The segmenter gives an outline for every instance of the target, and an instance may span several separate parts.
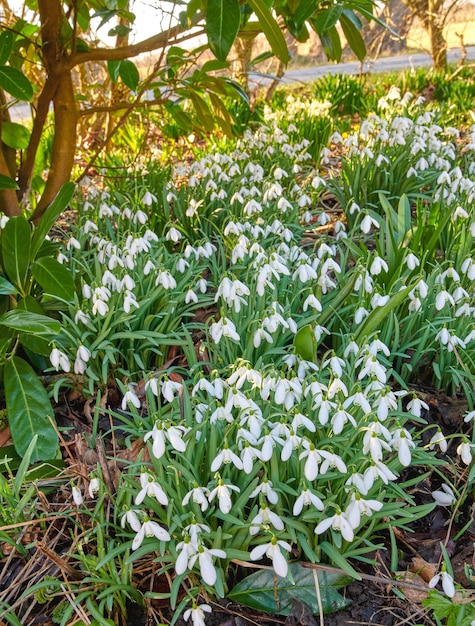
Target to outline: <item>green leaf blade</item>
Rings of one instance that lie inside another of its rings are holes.
[[[33,97],[33,86],[23,73],[15,68],[8,66],[0,66],[0,87],[6,91],[17,100],[26,101],[31,101]]]
[[[140,78],[139,73],[137,68],[133,62],[127,59],[121,61],[119,65],[118,72],[119,75],[124,84],[132,91],[136,91]]]
[[[49,318],[48,316],[35,313],[22,309],[18,308],[7,312],[0,317],[0,325],[14,330],[18,332],[33,334],[50,336],[59,334],[61,327],[59,321]]]
[[[239,30],[241,17],[239,0],[208,0],[206,11],[206,32],[211,50],[218,60],[225,61],[237,35]]]
[[[19,357],[14,357],[5,364],[5,395],[9,425],[15,448],[20,456],[24,456],[33,438],[37,435],[37,443],[31,457],[31,461],[52,459],[56,455],[58,444],[58,437],[52,422],[54,415],[53,410],[46,391],[34,371],[28,363]]]
[[[0,35],[0,65],[5,65],[10,57],[13,49],[13,33],[5,29]]]
[[[33,276],[46,293],[64,300],[68,301],[73,299],[75,291],[75,285],[70,271],[53,257],[42,257],[33,264],[32,271]]]
[[[10,218],[3,229],[2,236],[2,256],[4,268],[7,275],[11,282],[22,292],[27,292],[27,280],[30,261],[30,251],[31,229],[29,223],[26,218],[22,216]]]
[[[288,615],[291,611],[293,599],[297,599],[304,603],[315,614],[319,614],[319,606],[316,589],[314,569],[304,567],[298,563],[290,563],[289,568],[292,582],[286,578],[276,577],[273,569],[261,570],[247,577],[235,586],[228,595],[229,599],[257,610],[283,615]],[[347,584],[351,579],[340,574],[318,570],[317,574],[323,613],[331,613],[346,607],[350,602],[339,594],[337,589]]]
[[[247,0],[247,2],[257,16],[262,30],[264,33],[274,53],[284,64],[287,64],[290,59],[288,48],[282,31],[276,20],[274,18],[271,12],[263,0]]]

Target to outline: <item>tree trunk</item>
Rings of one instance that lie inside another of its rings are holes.
[[[433,62],[434,69],[439,70],[447,70],[447,44],[443,32],[443,20],[440,14],[442,7],[440,0],[428,0],[428,32],[430,40],[431,55]]]
[[[15,180],[16,168],[16,151],[0,141],[0,174],[10,177]],[[21,213],[15,189],[0,190],[0,211],[9,216],[19,215]],[[3,120],[9,121],[9,114],[7,109],[2,106],[0,110],[0,138],[1,136]],[[5,97],[3,91],[0,89],[0,104],[5,105]]]
[[[249,92],[249,86],[248,75],[252,54],[255,37],[255,33],[250,33],[248,34],[237,37],[234,43],[235,58],[233,59],[232,66],[232,78],[241,84],[247,93]]]
[[[50,169],[43,194],[32,216],[32,221],[38,221],[54,198],[63,184],[69,180],[73,165],[76,146],[76,135],[77,113],[71,68],[66,64],[68,57],[67,46],[68,42],[63,41],[61,34],[61,29],[64,17],[60,0],[38,0],[41,21],[42,47],[44,62],[48,77],[46,83],[51,83],[52,100],[54,109],[55,127],[52,149]],[[44,97],[44,104],[49,103],[49,92]]]

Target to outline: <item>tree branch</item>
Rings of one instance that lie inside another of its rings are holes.
[[[63,69],[71,69],[75,66],[86,62],[123,60],[137,56],[143,53],[150,52],[168,45],[171,39],[176,39],[183,33],[189,30],[190,27],[184,27],[180,25],[176,25],[163,32],[153,36],[138,43],[118,48],[94,48],[86,52],[78,52],[65,61],[63,65]],[[193,21],[191,27],[197,26],[204,17],[203,13],[199,13]],[[186,38],[191,38],[204,33],[203,29],[195,34],[191,34]]]

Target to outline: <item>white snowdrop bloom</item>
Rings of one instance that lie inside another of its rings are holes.
[[[250,495],[250,498],[256,498],[261,492],[271,504],[276,504],[278,501],[278,496],[277,492],[273,489],[273,485],[271,481],[265,478],[264,478],[253,491]]]
[[[191,616],[192,626],[205,626],[205,612],[213,612],[210,606],[206,604],[197,605],[194,601],[192,607],[184,611],[183,617],[185,621],[189,621]]]
[[[243,468],[243,464],[241,460],[232,450],[225,446],[217,455],[212,462],[210,468],[213,473],[219,470],[222,464],[228,464],[232,463],[237,469],[242,470]]]
[[[322,511],[324,510],[324,505],[320,498],[309,489],[305,485],[300,494],[295,501],[293,509],[293,515],[298,516],[302,511],[304,506],[309,506],[313,505],[317,510]]]
[[[370,231],[372,227],[376,228],[377,230],[379,227],[379,222],[368,214],[366,214],[361,223],[360,226],[361,231],[365,234],[369,234]]]
[[[345,515],[352,527],[354,529],[358,528],[361,522],[361,515],[371,517],[374,511],[379,511],[383,508],[383,503],[376,500],[364,500],[359,493],[352,493],[349,505],[345,511]]]
[[[128,405],[131,404],[137,408],[141,408],[141,402],[134,390],[134,384],[128,384],[128,389],[124,396],[122,400],[122,410],[127,410]]]
[[[311,184],[314,189],[317,189],[321,187],[325,187],[326,186],[326,182],[325,179],[317,175],[318,176],[313,177]]]
[[[89,220],[87,220],[83,226],[82,229],[85,234],[89,234],[91,232],[98,232],[98,226],[93,222]]]
[[[135,498],[135,504],[140,505],[144,500],[146,496],[155,498],[158,502],[164,506],[168,505],[168,498],[162,488],[151,474],[145,471],[142,471],[140,477],[141,489]]]
[[[457,453],[461,458],[462,462],[466,465],[471,465],[473,458],[473,451],[472,451],[475,446],[474,444],[470,444],[467,440],[463,440],[457,448]]]
[[[321,474],[325,474],[329,469],[336,469],[343,474],[346,474],[347,468],[344,462],[340,456],[334,453],[329,452],[325,450],[320,450],[320,455],[323,457],[324,461],[322,462],[320,470]]]
[[[456,503],[456,497],[452,489],[447,483],[443,483],[440,490],[436,490],[432,492],[432,496],[439,506],[450,506]]]
[[[279,516],[266,506],[262,506],[259,510],[257,515],[251,520],[250,524],[249,533],[252,535],[256,535],[260,531],[262,526],[272,525],[276,530],[284,530],[284,524],[282,520]]]
[[[442,571],[436,575],[428,582],[428,587],[432,589],[441,581],[442,583],[442,587],[444,592],[449,598],[453,598],[455,595],[455,590],[454,581],[452,577],[447,571]]]
[[[440,452],[444,453],[448,450],[448,445],[447,441],[440,428],[439,427],[429,441],[429,449],[434,450],[435,446],[439,446]]]
[[[342,392],[343,396],[348,397],[348,391],[347,387],[343,381],[339,377],[335,377],[331,383],[328,388],[328,397],[331,401],[338,393]]]
[[[319,471],[319,465],[322,461],[322,457],[319,450],[315,448],[314,444],[306,439],[302,440],[302,446],[305,448],[303,452],[301,452],[299,456],[299,460],[305,459],[304,470],[304,474],[307,480],[311,481],[315,480],[318,475]]]
[[[310,307],[320,312],[322,311],[322,306],[320,302],[316,297],[314,294],[309,294],[305,300],[302,307],[304,312],[306,312],[309,307]]]
[[[261,559],[264,555],[271,559],[273,568],[276,574],[285,578],[288,572],[288,564],[286,559],[282,552],[282,549],[290,552],[292,548],[288,543],[282,540],[277,540],[273,535],[271,542],[254,547],[249,556],[251,561],[256,561]]]
[[[65,255],[63,253],[59,252],[56,258],[57,262],[63,265],[69,263],[69,258]]]
[[[177,395],[182,391],[183,385],[179,382],[168,379],[165,379],[160,381],[161,388],[161,392],[163,396],[168,402],[172,402]]]
[[[58,348],[54,347],[51,352],[49,358],[52,365],[56,371],[62,370],[65,372],[70,372],[71,366],[70,362],[66,354],[60,350]]]
[[[165,239],[168,241],[177,242],[181,239],[183,238],[183,234],[176,228],[175,227],[171,227],[166,234]]]
[[[422,303],[420,299],[416,296],[409,294],[409,300],[408,310],[411,312],[415,312],[419,311],[422,307]]]
[[[374,462],[378,462],[382,461],[383,455],[383,449],[384,449],[390,452],[392,447],[386,442],[380,438],[379,438],[377,433],[372,430],[368,429],[365,433],[363,440],[363,454],[367,455],[369,453],[371,457]]]
[[[203,512],[208,508],[209,504],[208,500],[210,492],[206,487],[202,487],[196,486],[188,492],[185,496],[182,501],[182,506],[186,506],[190,500],[197,504]]]
[[[360,307],[356,310],[354,318],[355,324],[359,324],[369,315],[369,311],[365,308],[364,307]]]
[[[92,310],[92,314],[95,315],[97,314],[103,317],[108,314],[109,308],[107,302],[98,298],[94,302]]]
[[[219,320],[211,325],[209,331],[212,339],[217,345],[224,336],[234,341],[238,342],[240,341],[240,337],[237,332],[235,326],[233,322],[227,318],[224,317]]]
[[[381,257],[377,255],[373,260],[369,270],[371,275],[378,275],[383,271],[387,273],[388,271],[388,266],[386,262]]]
[[[474,261],[470,256],[463,261],[461,268],[461,270],[471,281],[475,280],[475,263]]]
[[[132,550],[138,549],[142,544],[145,537],[154,537],[160,541],[170,541],[170,536],[168,532],[156,522],[151,520],[147,516],[137,533],[132,543]]]
[[[467,412],[464,417],[464,421],[465,423],[469,423],[471,421],[475,418],[475,411],[469,411],[471,412]]]
[[[210,503],[216,496],[218,500],[218,505],[221,512],[225,514],[229,513],[232,507],[231,492],[232,491],[240,492],[240,489],[236,486],[231,484],[225,483],[221,480],[219,480],[218,484],[210,493],[208,498]]]
[[[449,175],[446,171],[444,171],[438,176],[437,181],[437,185],[449,184],[451,183],[451,179]]]
[[[166,289],[176,289],[177,285],[176,281],[172,275],[168,270],[160,270],[157,275],[155,282],[155,286],[162,285]]]
[[[219,549],[209,549],[202,545],[198,545],[198,551],[189,560],[188,566],[191,570],[198,559],[201,577],[205,583],[213,587],[217,578],[217,573],[213,563],[213,558],[226,558],[226,551]]]
[[[417,417],[421,417],[422,411],[423,410],[429,411],[429,405],[424,401],[417,396],[413,396],[412,400],[408,402],[407,406],[407,410],[411,413]]]
[[[146,206],[152,206],[153,202],[157,202],[157,197],[147,190],[142,198],[142,203]]]
[[[383,307],[389,302],[390,296],[389,294],[384,296],[378,293],[375,293],[372,297],[370,302],[372,309],[374,309],[378,307]]]
[[[398,455],[399,461],[403,467],[408,467],[411,462],[411,448],[415,448],[415,444],[412,440],[410,433],[404,428],[401,428],[396,431],[390,442],[394,449],[398,451]]]
[[[87,325],[90,321],[90,316],[85,313],[81,310],[79,309],[76,313],[74,319],[75,324],[77,324],[80,322],[83,324]]]
[[[76,485],[72,485],[72,496],[74,504],[79,507],[83,504],[84,500],[83,501],[83,496],[81,490]]]
[[[148,221],[148,217],[145,212],[141,210],[137,210],[133,216],[131,220],[135,223],[140,223],[138,224],[143,225]]]
[[[472,237],[475,237],[475,222],[472,222],[469,228],[470,228],[470,232]]]
[[[126,521],[136,533],[141,529],[141,523],[139,519],[135,510],[129,509],[127,508],[121,520],[121,524],[122,528],[125,528]]]
[[[460,206],[458,206],[455,210],[452,215],[452,218],[454,221],[460,218],[465,219],[467,219],[469,216],[468,212]]]
[[[94,499],[100,488],[100,481],[98,477],[97,476],[93,476],[90,481],[88,487],[88,493],[91,499]]]
[[[316,427],[312,420],[307,417],[301,413],[297,412],[293,418],[291,425],[293,430],[296,431],[300,427],[304,428],[310,432],[316,432]]]
[[[336,531],[341,533],[342,537],[347,541],[351,542],[354,538],[354,530],[349,521],[341,511],[337,509],[337,512],[332,516],[321,521],[316,527],[314,532],[317,534],[322,534],[331,527]]]

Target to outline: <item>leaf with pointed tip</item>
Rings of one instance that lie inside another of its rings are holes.
[[[241,18],[239,0],[207,0],[206,11],[206,32],[210,48],[218,60],[225,61],[239,30]]]
[[[319,614],[319,603],[317,594],[314,570],[295,562],[289,564],[289,578],[277,577],[273,569],[264,569],[248,576],[238,583],[227,596],[231,600],[252,608],[281,615],[289,615],[294,600],[298,600],[307,606],[313,614]],[[333,613],[346,607],[352,602],[341,596],[337,590],[351,582],[349,578],[336,573],[320,570],[316,571],[323,613]]]
[[[8,66],[0,66],[0,87],[2,88],[17,100],[26,101],[32,100],[33,96],[33,86],[25,75],[15,68]]]
[[[282,63],[287,64],[290,59],[288,48],[284,35],[279,25],[273,16],[270,10],[263,0],[247,0],[247,2],[258,18],[261,29],[268,41],[274,53]]]
[[[28,363],[19,357],[14,357],[5,362],[4,381],[5,395],[9,426],[15,448],[21,457],[25,454],[33,438],[37,435],[37,442],[32,455],[31,461],[52,459],[56,455],[58,444],[58,437],[52,422],[54,418],[54,413],[46,391],[34,371]]]
[[[32,273],[34,278],[48,295],[52,295],[64,300],[68,301],[73,299],[75,291],[74,281],[70,272],[67,268],[52,257],[42,257],[35,262],[32,267]]]
[[[31,229],[28,220],[23,216],[17,216],[9,219],[4,228],[2,234],[2,258],[5,271],[11,282],[22,292],[26,291],[27,287],[27,279],[30,262],[30,251]]]

